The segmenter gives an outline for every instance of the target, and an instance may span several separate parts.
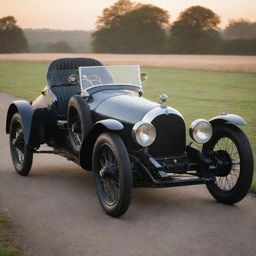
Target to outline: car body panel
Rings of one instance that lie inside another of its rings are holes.
[[[139,121],[141,121],[144,115],[149,111],[154,108],[158,106],[158,104],[152,102],[140,97],[134,93],[130,93],[124,92],[124,93],[110,97],[106,99],[99,104],[95,110],[95,114],[97,115],[97,118],[112,118],[127,123],[134,124]]]
[[[41,94],[33,101],[31,106],[32,106],[33,109],[43,108],[47,108],[53,104],[57,99],[56,97],[48,86],[46,86],[41,92]]]

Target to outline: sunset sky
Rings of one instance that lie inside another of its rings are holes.
[[[44,28],[57,29],[74,30],[78,29],[85,30],[94,30],[97,16],[101,15],[103,9],[113,4],[116,0],[34,0],[0,0],[0,17],[11,15],[15,16],[18,22],[18,25],[23,28]],[[138,2],[156,5],[169,11],[171,16],[171,23],[175,20],[181,11],[193,5],[201,5],[209,8],[219,15],[220,15],[222,20],[221,27],[223,27],[227,24],[229,19],[243,17],[256,22],[256,0],[141,0],[134,2]]]

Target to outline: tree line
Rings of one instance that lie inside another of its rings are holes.
[[[170,16],[168,11],[153,5],[147,4],[135,3],[128,0],[119,0],[108,8],[104,9],[102,15],[98,17],[96,30],[92,35],[92,44],[95,52],[106,53],[161,53],[184,54],[256,54],[256,23],[251,22],[243,19],[235,20],[231,20],[225,30],[221,31],[218,27],[220,23],[220,17],[210,9],[200,6],[193,6],[188,8],[181,12],[177,20],[172,24],[169,23]]]
[[[26,38],[28,42],[30,52],[36,53],[47,52],[70,52],[79,53],[92,52],[91,43],[91,32],[82,30],[67,30],[45,29],[24,29],[23,31]]]
[[[27,30],[26,33],[17,25],[16,19],[12,16],[7,16],[0,19],[0,53],[15,53],[28,52],[32,51],[33,52],[38,52],[34,48],[38,48],[38,51],[45,52],[67,52],[69,53],[74,51],[72,47],[66,42],[62,40],[60,41],[48,42],[44,44],[42,43],[37,46],[29,46],[26,34],[29,36],[30,34]]]
[[[188,8],[181,12],[177,20],[170,24],[170,15],[168,11],[153,5],[147,4],[135,3],[129,0],[119,0],[111,6],[104,9],[101,16],[99,16],[96,25],[96,29],[92,34],[92,46],[94,52],[103,53],[124,53],[171,54],[237,54],[256,55],[256,22],[251,22],[245,19],[231,20],[224,30],[219,30],[220,17],[210,9],[200,6],[193,6]],[[40,48],[29,45],[26,37],[13,16],[0,18],[0,53],[25,52],[31,51],[36,52],[40,51],[45,52],[73,52],[74,50],[65,40],[50,42],[45,44]]]

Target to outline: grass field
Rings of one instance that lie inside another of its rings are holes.
[[[8,228],[9,223],[7,219],[0,217],[0,256],[21,256],[21,253],[12,246],[6,239],[3,233],[6,228]]]
[[[203,118],[208,119],[224,112],[237,114],[241,116],[248,122],[248,126],[242,128],[247,134],[253,147],[254,155],[256,155],[256,75],[248,73],[217,72],[207,71],[194,71],[176,70],[164,68],[142,68],[149,74],[149,79],[144,85],[145,97],[155,101],[159,101],[159,95],[164,92],[169,96],[168,105],[178,109],[183,115],[186,121],[187,127],[194,120],[198,118]],[[48,64],[40,63],[18,62],[0,62],[0,91],[12,94],[16,96],[32,100],[36,97],[46,84],[45,76],[47,71]]]

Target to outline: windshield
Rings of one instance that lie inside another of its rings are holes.
[[[99,66],[83,67],[79,67],[79,77],[80,81],[81,91],[83,91],[91,87],[106,85],[135,85],[141,87],[140,72],[140,67],[137,65],[130,65],[128,66]]]

